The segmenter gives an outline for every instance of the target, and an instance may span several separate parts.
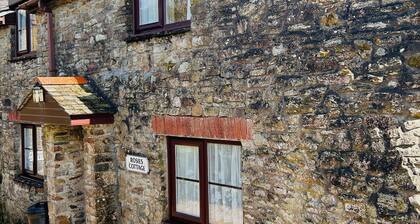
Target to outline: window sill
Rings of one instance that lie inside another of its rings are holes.
[[[43,180],[32,177],[24,176],[26,175],[19,175],[14,178],[15,183],[16,182],[21,183],[32,187],[39,188],[43,188],[44,186],[44,182]]]
[[[31,60],[37,58],[37,53],[35,52],[32,52],[19,56],[12,57],[9,61],[11,62],[15,62],[22,61]]]
[[[144,41],[145,40],[151,39],[157,37],[162,37],[179,34],[185,33],[191,31],[191,27],[182,27],[184,28],[180,28],[162,31],[151,31],[139,34],[133,34],[126,38],[126,42]]]

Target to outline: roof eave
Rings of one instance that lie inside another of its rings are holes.
[[[71,116],[71,126],[79,126],[90,125],[109,124],[113,124],[114,122],[114,116],[111,114],[93,114],[91,115],[83,115]]]

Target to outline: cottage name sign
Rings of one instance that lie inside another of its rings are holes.
[[[148,174],[149,172],[149,162],[147,158],[145,157],[131,155],[127,155],[126,158],[126,166],[128,171],[129,171]]]

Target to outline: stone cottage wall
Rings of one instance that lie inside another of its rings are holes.
[[[24,61],[13,63],[10,62],[11,42],[13,30],[5,28],[0,28],[0,114],[1,116],[0,125],[0,215],[1,213],[0,223],[18,223],[25,220],[25,211],[27,207],[37,202],[46,200],[45,188],[35,188],[19,182],[15,180],[16,176],[20,173],[20,151],[21,145],[20,140],[20,127],[8,120],[8,113],[15,108],[18,101],[22,99],[30,84],[30,80],[39,73],[39,68],[38,63],[42,64],[41,59],[29,61]]]
[[[403,126],[399,128],[390,131],[391,145],[394,149],[399,151],[402,156],[402,163],[403,167],[407,170],[410,177],[413,183],[416,187],[417,193],[409,198],[410,202],[414,207],[419,214],[420,212],[420,153],[420,120],[406,121]]]
[[[165,137],[154,135],[151,126],[151,115],[164,115],[241,117],[253,121],[253,141],[242,142],[244,209],[245,223],[365,223],[386,222],[415,223],[419,218],[416,208],[410,202],[419,191],[413,183],[411,171],[405,169],[415,162],[400,150],[405,145],[394,145],[393,130],[411,131],[404,129],[404,122],[419,119],[419,67],[418,2],[409,0],[333,1],[234,1],[194,0],[192,27],[191,32],[139,41],[128,41],[131,19],[131,1],[122,0],[68,1],[54,2],[58,70],[61,75],[85,75],[108,98],[118,107],[114,125],[97,138],[106,139],[109,132],[113,135],[109,144],[98,144],[116,153],[116,164],[106,161],[97,167],[109,167],[109,171],[99,172],[98,176],[109,176],[111,192],[114,192],[113,175],[117,176],[118,207],[117,218],[121,223],[158,223],[167,218],[167,169]],[[23,62],[11,63],[1,54],[2,113],[16,105],[30,76],[45,73],[45,38],[40,37],[44,44],[37,59]],[[150,159],[151,173],[147,175],[129,173],[125,168],[125,155],[130,153],[142,154]],[[13,155],[13,148],[2,146],[1,150]],[[12,106],[4,107],[6,98],[10,100]],[[9,195],[10,190],[4,190],[2,185],[2,194]],[[99,212],[92,208],[87,216]],[[111,157],[109,150],[104,157]]]
[[[18,223],[25,219],[25,214],[27,207],[37,202],[46,201],[45,190],[46,186],[42,187],[38,187],[26,184],[16,180],[17,175],[19,174],[20,166],[20,140],[15,136],[20,136],[20,128],[15,128],[14,124],[2,121],[2,131],[0,135],[0,145],[2,150],[0,151],[1,157],[0,168],[1,172],[0,179],[0,215],[1,213],[0,223]]]
[[[42,129],[45,137],[45,151],[44,155],[45,161],[46,176],[48,200],[48,210],[50,223],[64,224],[71,223],[79,224],[85,222],[85,199],[86,195],[85,188],[85,168],[84,159],[85,155],[83,142],[82,127],[53,126],[49,125]]]
[[[86,196],[84,203],[86,207],[86,223],[108,223],[106,224],[117,223],[120,213],[118,195],[118,189],[119,189],[117,177],[118,169],[116,165],[116,149],[113,143],[114,141],[114,133],[111,125],[96,125],[94,126],[89,126],[84,128],[84,162],[85,166],[84,189]]]

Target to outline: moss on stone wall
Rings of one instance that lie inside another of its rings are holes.
[[[419,68],[420,70],[420,54],[416,54],[408,58],[407,64],[412,67],[417,68]]]

